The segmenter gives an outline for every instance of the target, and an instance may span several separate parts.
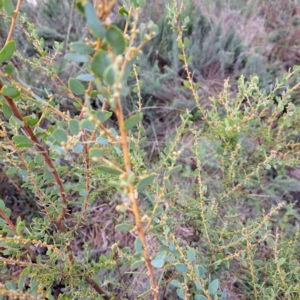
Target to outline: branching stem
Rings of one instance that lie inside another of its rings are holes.
[[[0,214],[4,219],[7,223],[11,229],[15,234],[15,235],[19,236],[19,234],[18,234],[15,226],[12,222],[9,217],[7,217],[5,213],[1,208],[0,210]],[[35,261],[35,255],[31,248],[26,244],[24,246],[28,252],[32,261]]]

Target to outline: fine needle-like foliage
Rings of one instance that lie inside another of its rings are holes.
[[[202,88],[194,79],[189,67],[193,57],[187,57],[189,38],[183,36],[190,21],[188,17],[182,18],[186,2],[170,0],[167,5],[169,26],[173,30],[185,76],[183,85],[198,109],[195,115],[188,110],[180,116],[181,124],[169,134],[169,140],[156,159],[150,159],[144,145],[147,139],[145,131],[141,89],[144,83],[140,78],[139,56],[143,48],[159,31],[154,22],[140,23],[139,18],[145,4],[145,0],[130,0],[117,11],[123,19],[124,27],[120,28],[109,20],[115,1],[96,1],[78,0],[73,3],[79,17],[85,20],[86,36],[69,44],[63,59],[63,65],[75,70],[66,78],[57,61],[65,49],[64,45],[54,41],[52,49],[47,48],[34,27],[22,12],[22,0],[18,0],[15,8],[11,0],[0,1],[0,14],[9,28],[7,38],[0,52],[0,159],[7,176],[13,184],[30,195],[23,207],[35,207],[27,216],[17,214],[9,196],[0,200],[0,265],[2,276],[0,280],[0,298],[29,299],[192,299],[200,300],[231,299],[299,299],[300,290],[299,241],[299,215],[293,204],[278,196],[280,189],[288,189],[284,176],[287,168],[293,169],[299,165],[300,145],[299,141],[300,109],[291,99],[298,95],[300,67],[296,66],[279,79],[268,93],[260,88],[258,76],[254,75],[247,82],[242,75],[237,82],[237,93],[231,94],[229,80],[225,81],[223,90],[218,96],[202,102],[198,92]],[[42,91],[27,83],[13,63],[13,59],[21,60],[24,66],[49,80],[49,87]],[[13,38],[15,30],[21,30],[35,49],[35,57],[27,57]],[[124,103],[133,92],[137,101],[129,114],[124,114]],[[60,101],[61,97],[74,106],[66,111]],[[86,237],[86,231],[96,232],[92,239]],[[91,104],[96,100],[102,104],[97,109]],[[100,230],[106,236],[100,241]],[[57,296],[54,288],[61,285]],[[133,88],[128,81],[136,82]]]

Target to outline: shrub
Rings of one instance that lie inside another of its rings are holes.
[[[299,193],[295,174],[294,179],[288,173],[296,173],[299,162],[299,107],[291,101],[299,86],[299,66],[295,67],[283,76],[268,93],[259,88],[259,77],[254,74],[248,82],[241,76],[237,83],[237,94],[231,95],[229,80],[225,81],[222,92],[207,103],[199,97],[199,83],[193,80],[189,67],[193,58],[186,55],[190,39],[186,34],[190,20],[182,14],[185,4],[171,0],[168,6],[168,21],[176,39],[176,44],[186,77],[183,81],[183,87],[188,90],[197,107],[199,118],[195,119],[189,110],[181,114],[181,124],[169,134],[169,140],[157,159],[151,160],[144,146],[146,142],[143,120],[139,55],[143,46],[157,33],[157,27],[152,21],[138,25],[138,18],[145,1],[133,0],[119,10],[126,23],[122,30],[106,21],[114,2],[103,2],[95,7],[88,1],[78,0],[75,7],[86,21],[89,33],[86,39],[73,42],[63,60],[72,62],[77,73],[65,81],[60,78],[56,58],[63,50],[63,44],[54,41],[53,52],[44,48],[44,40],[39,38],[33,25],[20,12],[18,26],[32,43],[37,54],[31,58],[24,58],[9,35],[0,53],[0,61],[4,63],[0,70],[1,110],[1,144],[0,157],[10,182],[28,193],[27,203],[14,203],[10,197],[0,201],[0,243],[3,254],[0,258],[3,277],[0,294],[21,299],[163,299],[233,299],[241,296],[248,299],[297,299],[300,291],[298,251],[299,245],[298,212],[295,207],[293,193]],[[65,101],[73,103],[75,109],[65,111],[50,89],[40,94],[30,87],[11,62],[12,56],[37,69],[54,83],[50,87],[59,88]],[[135,80],[136,101],[129,115],[124,116],[123,105],[128,96],[131,80]],[[14,15],[8,1],[4,5],[1,15],[10,26],[9,32],[13,34],[19,6]],[[15,207],[35,207],[32,214],[16,214]],[[103,107],[95,109],[90,104],[97,98]]]

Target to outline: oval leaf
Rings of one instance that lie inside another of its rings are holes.
[[[127,80],[128,76],[129,76],[131,71],[132,71],[133,64],[135,63],[137,58],[135,57],[133,57],[127,64],[124,71],[122,79],[122,81],[124,84]]]
[[[181,289],[177,289],[176,292],[179,298],[181,299],[185,299],[184,291]]]
[[[123,54],[125,50],[126,46],[126,41],[124,37],[123,32],[117,27],[113,25],[112,24],[106,32],[106,37],[108,41],[108,42],[111,46],[114,53],[114,54],[119,55]]]
[[[219,280],[217,279],[213,280],[209,285],[208,289],[208,293],[211,294],[215,293],[218,289],[219,285]]]
[[[137,269],[138,268],[145,264],[145,260],[141,260],[136,262],[132,264],[131,265],[131,270]]]
[[[285,258],[281,257],[282,258],[278,259],[278,264],[279,266],[283,264],[285,262]]]
[[[10,176],[14,175],[17,171],[17,169],[13,167],[12,167],[10,168],[6,171],[6,173],[9,177]]]
[[[18,234],[19,235],[20,235],[22,231],[23,231],[25,227],[25,223],[22,221],[18,222],[18,223],[16,227],[16,231]]]
[[[5,205],[4,201],[0,199],[0,209],[4,211],[5,209]]]
[[[5,103],[7,102],[4,102],[2,108],[3,113],[6,118],[10,118],[10,117],[12,114],[11,108]]]
[[[121,224],[119,224],[115,226],[115,230],[118,231],[126,232],[131,230],[134,226],[129,224],[123,223]]]
[[[162,258],[160,259],[165,259],[166,255],[167,255],[167,251],[161,251],[156,255],[155,259]]]
[[[108,144],[108,140],[102,137],[98,137],[96,140],[96,142],[102,145],[107,145]]]
[[[95,77],[93,75],[89,74],[80,74],[82,75],[78,75],[77,78],[78,80],[85,81],[89,81],[87,82],[91,81],[94,81],[95,79]]]
[[[70,120],[68,124],[70,132],[74,135],[78,135],[79,133],[79,124],[78,120],[74,119],[75,120]]]
[[[97,167],[97,169],[98,171],[114,175],[120,175],[121,173],[122,172],[117,169],[112,168],[108,166],[101,166]]]
[[[151,265],[157,268],[159,268],[163,267],[164,263],[164,260],[160,258],[156,258],[151,261]]]
[[[184,264],[176,264],[176,266],[175,266],[177,271],[181,273],[184,273],[189,271],[188,267]]]
[[[104,73],[105,69],[113,63],[111,56],[109,56],[107,52],[102,50],[100,50],[93,58],[93,59],[90,65],[91,67],[91,69],[96,76],[102,79],[104,78]]]
[[[28,269],[24,269],[20,275],[18,281],[18,288],[19,290],[23,290],[25,284],[26,276],[29,272],[28,273]]]
[[[168,171],[166,175],[169,176],[174,173],[178,172],[183,168],[181,167],[183,166],[180,165],[176,166]]]
[[[195,271],[197,278],[201,279],[204,278],[205,272],[205,271],[204,267],[200,265],[196,265],[195,267]]]
[[[195,258],[195,250],[192,248],[191,247],[188,251],[187,256],[187,258],[189,262],[193,262]]]
[[[111,65],[107,67],[104,72],[103,75],[105,81],[108,85],[112,86],[115,82],[117,78],[117,75],[114,65]]]
[[[138,113],[132,116],[126,120],[124,125],[126,130],[130,130],[140,122],[143,118],[143,113],[141,112]]]
[[[28,137],[24,136],[14,136],[12,139],[15,141],[16,145],[17,148],[26,147],[31,147],[32,145],[31,141]]]
[[[148,231],[146,232],[150,233],[152,232],[156,232],[161,229],[162,229],[164,225],[160,224],[155,226],[150,227]]]
[[[91,131],[95,129],[95,124],[91,121],[87,119],[85,119],[80,122],[80,127],[83,129],[87,130],[91,130]]]
[[[59,142],[61,143],[62,142],[67,142],[68,138],[67,134],[63,129],[57,128],[53,133],[53,137]]]
[[[177,280],[173,280],[170,282],[174,287],[181,288],[182,288],[182,284]]]
[[[84,95],[85,93],[85,88],[83,84],[81,82],[74,78],[70,78],[68,82],[68,86],[69,88],[72,92],[73,93],[79,95]]]
[[[88,55],[93,53],[94,51],[94,49],[86,44],[87,43],[81,42],[74,42],[70,44],[70,48],[74,51],[80,54]]]
[[[138,183],[136,189],[138,190],[136,191],[140,191],[142,190],[147,186],[153,182],[156,176],[157,175],[152,174],[154,175],[147,176],[149,177],[144,178]]]
[[[140,238],[137,238],[135,241],[135,248],[136,252],[141,252],[143,250],[143,246],[141,241]]]
[[[110,118],[112,114],[112,112],[106,111],[97,111],[96,113],[96,117],[100,122],[104,122]]]
[[[79,153],[82,152],[83,148],[83,147],[82,143],[78,143],[77,145],[72,148],[72,149],[75,153]]]
[[[88,58],[86,56],[75,53],[69,53],[65,55],[65,58],[68,60],[76,62],[84,62],[82,63],[88,62]]]
[[[100,148],[96,147],[93,147],[89,149],[89,156],[94,157],[99,157],[103,156],[103,152]]]
[[[119,147],[115,146],[114,147],[114,148],[119,156],[123,155],[122,154],[122,152]]]
[[[197,290],[201,291],[202,290],[201,285],[199,282],[199,281],[194,280],[195,285]]]
[[[14,11],[14,7],[12,1],[10,0],[4,0],[4,9],[8,16],[12,16]]]
[[[14,70],[14,66],[10,61],[5,67],[4,69],[6,74],[11,75]]]
[[[1,91],[2,94],[13,98],[16,98],[20,96],[20,92],[19,91],[15,86],[11,85],[7,86],[4,86]]]
[[[84,6],[85,13],[88,25],[95,37],[100,38],[104,38],[105,36],[106,30],[105,28],[99,19],[95,11],[95,9],[91,3],[86,3]]]
[[[26,121],[29,126],[32,127],[36,125],[38,123],[39,119],[40,118],[34,118]]]
[[[44,159],[43,155],[39,154],[41,155],[37,155],[34,159],[34,162],[37,164],[41,165],[44,161]]]
[[[0,52],[0,63],[10,60],[13,55],[14,52],[16,48],[16,44],[14,40],[12,40],[6,44],[2,49]]]

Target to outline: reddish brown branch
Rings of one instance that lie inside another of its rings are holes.
[[[8,217],[7,217],[2,209],[0,209],[0,214],[4,219],[15,234],[16,235],[18,235],[16,229],[14,225]]]
[[[4,95],[3,95],[6,101],[13,113],[15,117],[16,117],[21,121],[23,122],[23,128],[39,151],[43,156],[46,163],[51,170],[53,170],[52,173],[56,183],[59,187],[59,190],[60,196],[62,200],[61,211],[59,215],[56,220],[58,227],[61,223],[63,218],[66,212],[66,208],[67,202],[66,197],[63,186],[58,173],[51,160],[46,149],[42,146],[37,138],[34,134],[32,130],[27,124],[16,105],[14,101],[11,97]],[[3,85],[3,84],[0,80],[0,90],[2,89]]]
[[[1,209],[0,210],[0,214],[4,219],[7,223],[11,229],[15,234],[15,235],[19,236],[19,234],[17,233],[15,225],[12,223],[10,219],[6,216],[5,212]],[[28,252],[32,261],[35,261],[35,255],[31,248],[26,244],[24,246]]]
[[[39,151],[43,156],[46,163],[52,170],[53,176],[59,188],[60,195],[62,199],[62,208],[61,212],[56,220],[57,226],[60,232],[65,234],[66,230],[62,223],[62,219],[63,219],[66,211],[65,207],[67,202],[63,186],[57,171],[54,166],[50,158],[46,149],[40,144],[39,140],[35,137],[33,132],[24,119],[12,98],[8,96],[3,95],[7,103],[11,109],[15,117],[16,117],[23,122],[23,128]],[[103,298],[109,300],[110,298],[101,287],[88,276],[86,276],[85,281],[96,290],[99,294],[104,295]],[[3,217],[8,223],[12,230],[16,233],[15,227],[9,219],[5,215],[3,211],[0,213]],[[70,261],[73,261],[72,249],[68,241],[67,243],[67,249]],[[31,253],[34,255],[31,249],[26,245],[25,246],[31,257]],[[0,91],[3,86],[3,84],[0,79]]]
[[[110,296],[106,294],[106,293],[93,279],[88,276],[86,276],[85,279],[86,282],[95,289],[98,293],[98,294],[102,295],[102,298],[106,300],[110,300],[111,298]]]

